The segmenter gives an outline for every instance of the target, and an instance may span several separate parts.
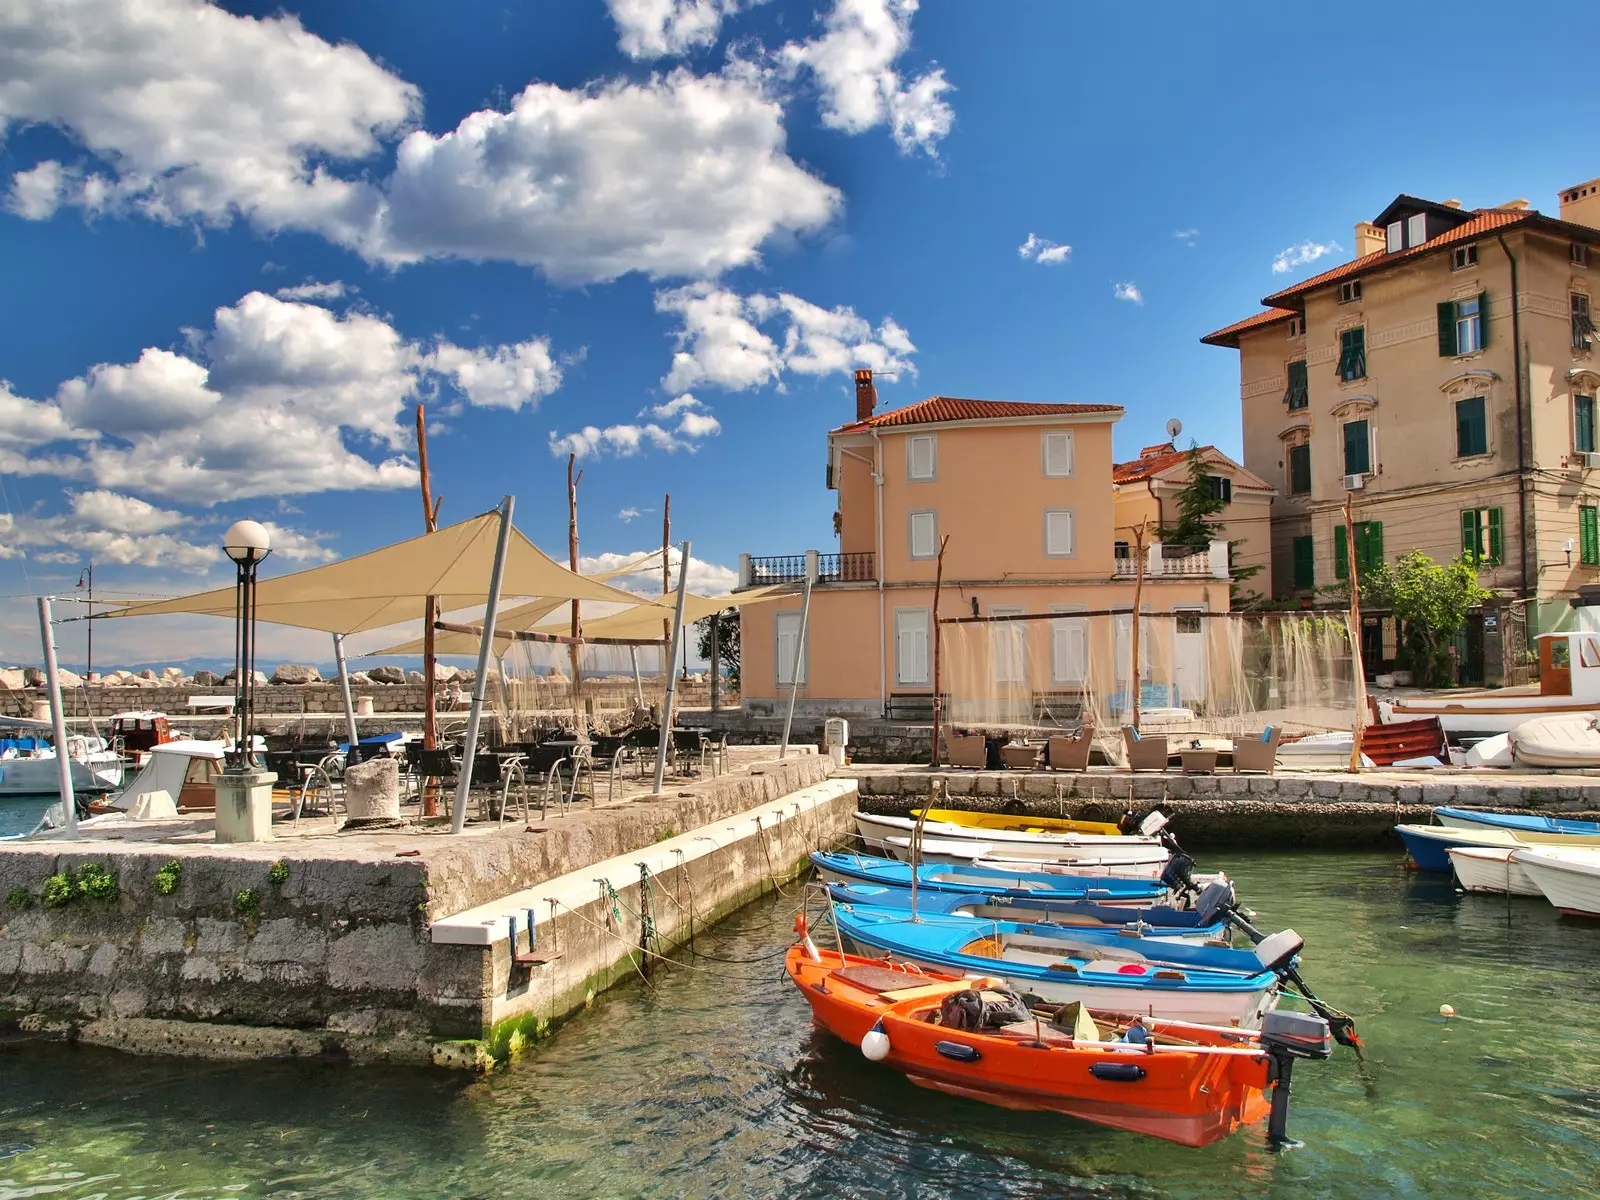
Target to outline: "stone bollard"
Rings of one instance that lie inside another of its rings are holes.
[[[392,827],[400,824],[399,781],[399,761],[391,756],[383,755],[347,768],[344,777],[347,818],[344,828]]]

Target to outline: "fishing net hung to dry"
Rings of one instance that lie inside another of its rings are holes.
[[[574,708],[592,711],[591,729],[598,732],[618,730],[632,724],[639,713],[664,708],[667,677],[663,669],[666,652],[659,644],[634,646],[585,644],[578,649],[579,691],[574,700],[572,646],[521,640],[513,642],[501,660],[500,686],[490,690],[507,741],[523,741],[536,733],[574,726]]]
[[[1138,640],[1139,729],[1235,738],[1273,725],[1289,735],[1350,728],[1356,700],[1351,635],[1345,614],[1144,613]],[[1021,620],[992,618],[940,622],[941,688],[946,697],[944,721],[959,728],[1024,736],[1092,722],[1098,743],[1109,749],[1119,745],[1121,725],[1133,724],[1134,643],[1131,612],[1050,614]]]

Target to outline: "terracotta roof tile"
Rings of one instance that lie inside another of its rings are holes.
[[[1237,345],[1237,335],[1252,329],[1272,324],[1299,315],[1295,310],[1280,308],[1271,308],[1265,311],[1243,319],[1207,335],[1200,339],[1203,344],[1228,345]]]
[[[1122,406],[1109,404],[1054,404],[980,400],[935,396],[912,405],[877,414],[863,421],[855,421],[841,427],[834,432],[845,432],[876,428],[935,423],[995,419],[1008,419],[1083,414],[1121,414]]]
[[[1189,452],[1170,449],[1163,453],[1141,454],[1140,458],[1127,462],[1113,465],[1113,483],[1135,482],[1155,475],[1185,461]],[[1212,448],[1203,446],[1203,450]]]
[[[1452,244],[1473,239],[1490,232],[1540,216],[1536,209],[1481,209],[1475,211],[1472,219],[1422,244],[1392,253],[1380,250],[1329,270],[1264,298],[1262,303],[1269,306],[1298,299],[1308,292],[1359,274],[1374,267],[1385,267],[1415,259]]]

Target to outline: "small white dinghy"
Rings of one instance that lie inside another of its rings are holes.
[[[1600,767],[1600,732],[1594,712],[1559,714],[1525,720],[1507,735],[1512,754],[1518,763],[1533,766],[1563,768]]]
[[[1513,851],[1513,861],[1521,867],[1550,902],[1563,914],[1586,917],[1600,918],[1600,850],[1559,846],[1542,846]]]
[[[1447,851],[1453,871],[1462,888],[1470,892],[1542,897],[1543,893],[1517,862],[1512,860],[1516,850],[1494,847],[1452,846]]]

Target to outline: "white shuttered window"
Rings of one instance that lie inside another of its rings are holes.
[[[1065,617],[1051,622],[1052,640],[1052,681],[1057,684],[1078,684],[1086,680],[1088,673],[1088,623],[1085,617]],[[1051,612],[1064,612],[1083,611],[1079,609],[1052,607]]]
[[[908,478],[913,481],[933,480],[936,476],[936,439],[934,434],[911,436],[908,440],[907,460],[908,464]]]
[[[1019,621],[1000,621],[990,624],[991,644],[994,682],[998,684],[1017,684],[1026,682],[1027,623]],[[1022,606],[990,606],[990,616],[1020,615],[1026,611]]]
[[[774,619],[775,630],[776,682],[779,686],[791,686],[795,681],[795,665],[796,649],[800,642],[801,614],[798,610],[778,611]],[[807,658],[802,649],[799,664],[799,683],[804,684],[808,681]]]
[[[1043,437],[1044,473],[1045,477],[1070,477],[1074,474],[1073,435],[1072,431],[1047,431]]]
[[[934,510],[910,512],[910,557],[917,559],[938,557],[938,534],[937,515]]]
[[[905,685],[927,685],[930,681],[929,609],[924,608],[896,608],[895,613],[896,655],[896,682]]]
[[[1075,551],[1074,538],[1074,515],[1072,509],[1045,510],[1045,554],[1050,557],[1072,557]]]

